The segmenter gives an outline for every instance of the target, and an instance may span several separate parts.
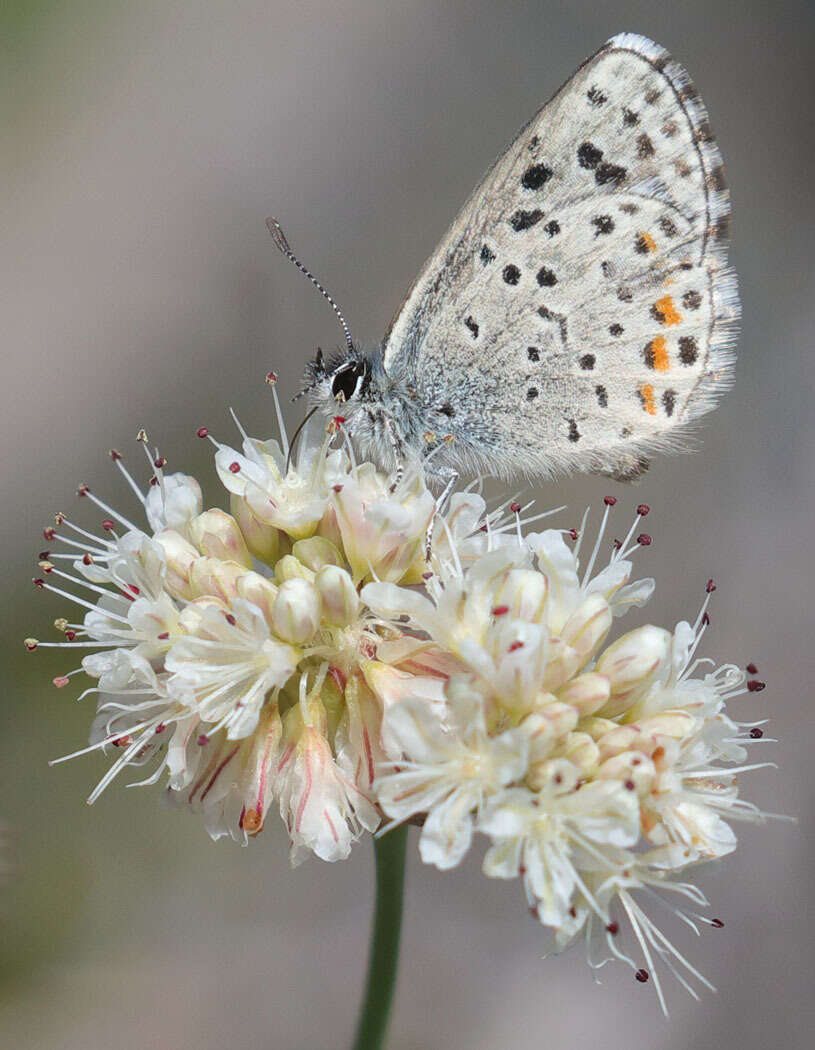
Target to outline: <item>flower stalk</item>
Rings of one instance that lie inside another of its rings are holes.
[[[402,921],[407,833],[407,825],[401,825],[374,840],[376,872],[376,897],[374,921],[371,934],[366,985],[353,1050],[381,1050],[384,1046],[395,991]]]

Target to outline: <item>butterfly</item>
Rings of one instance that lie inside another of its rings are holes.
[[[503,477],[547,478],[582,469],[629,481],[643,473],[653,452],[680,447],[691,423],[714,407],[731,382],[739,304],[736,276],[726,263],[730,203],[721,160],[704,107],[687,73],[662,48],[642,36],[626,33],[615,36],[589,58],[522,130],[487,173],[417,277],[380,345],[358,347],[337,305],[294,255],[276,219],[268,222],[278,246],[314,281],[335,309],[346,333],[346,349],[327,360],[320,351],[307,368],[307,390],[313,405],[339,417],[353,440],[369,458],[399,471],[406,458],[420,456],[435,479],[470,473]]]

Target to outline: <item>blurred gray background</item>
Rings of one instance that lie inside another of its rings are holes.
[[[403,962],[390,1044],[393,1050],[562,1048],[809,1047],[812,1029],[813,734],[813,300],[813,12],[807,0],[678,3],[413,0],[127,2],[16,0],[0,14],[0,198],[2,321],[3,692],[0,743],[0,816],[11,827],[11,878],[0,891],[0,1033],[18,1050],[122,1048],[333,1050],[349,1043],[362,982],[372,891],[370,843],[333,868],[314,861],[292,872],[277,821],[248,850],[209,841],[197,820],[161,808],[155,788],[129,792],[118,781],[92,809],[82,801],[104,765],[93,757],[49,770],[47,760],[83,744],[92,709],[47,684],[66,664],[44,652],[25,659],[21,637],[46,634],[61,605],[30,587],[41,529],[84,480],[129,507],[105,452],[113,444],[133,453],[136,429],[146,425],[173,467],[194,470],[221,499],[198,425],[230,435],[229,404],[254,434],[272,432],[271,404],[262,374],[275,366],[290,391],[314,346],[338,344],[341,336],[326,305],[275,251],[262,221],[272,211],[282,219],[294,245],[342,304],[359,339],[377,339],[418,268],[494,156],[579,62],[617,30],[637,30],[663,43],[687,66],[709,106],[728,169],[734,204],[734,261],[741,278],[745,315],[736,388],[706,425],[697,455],[659,460],[636,490],[585,477],[542,489],[543,504],[569,503],[571,518],[611,490],[629,507],[647,500],[654,543],[641,562],[659,581],[648,617],[666,625],[695,612],[709,574],[719,581],[706,650],[724,661],[756,662],[769,688],[738,701],[738,718],[770,717],[779,742],[759,752],[780,764],[744,778],[744,793],[767,810],[795,814],[800,823],[742,827],[740,851],[701,879],[726,929],[677,940],[720,990],[698,1004],[671,988],[672,1022],[662,1021],[654,994],[619,967],[594,986],[580,950],[541,962],[539,932],[526,914],[519,887],[482,878],[477,855],[449,874],[422,867],[411,849]]]

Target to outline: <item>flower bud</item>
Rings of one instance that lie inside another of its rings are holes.
[[[568,761],[562,758],[552,758],[537,764],[531,775],[535,790],[551,795],[561,795],[569,793],[575,790],[579,776],[579,770]]]
[[[668,741],[681,740],[692,732],[696,725],[694,717],[685,711],[670,711],[627,725],[618,725],[604,737],[598,741],[603,756],[607,757],[632,749],[651,755],[659,748],[664,746]]]
[[[277,586],[267,578],[256,572],[250,571],[241,576],[237,581],[237,591],[239,596],[251,602],[260,609],[267,622],[271,625],[272,621],[272,610],[278,591]]]
[[[315,572],[327,565],[343,566],[343,560],[337,548],[328,540],[319,536],[314,536],[307,539],[299,540],[293,544],[292,553],[303,565]]]
[[[598,778],[617,780],[623,782],[628,789],[643,794],[650,791],[655,775],[654,765],[650,758],[638,751],[625,751],[602,762],[596,774]]]
[[[196,548],[175,530],[165,529],[157,534],[154,538],[164,551],[166,564],[165,587],[173,597],[189,600],[196,596],[189,579],[193,564],[200,556]]]
[[[620,728],[617,723],[608,719],[594,716],[583,719],[580,724],[581,731],[587,733],[597,743],[608,734],[613,731]]]
[[[292,579],[302,579],[307,581],[313,583],[315,575],[313,571],[302,564],[297,558],[292,555],[286,555],[275,564],[275,578],[278,583],[282,584],[286,581]]]
[[[607,677],[590,671],[571,680],[558,694],[561,701],[574,707],[581,718],[587,717],[599,710],[607,703],[610,695],[610,684]]]
[[[670,655],[672,636],[667,630],[647,625],[628,633],[609,646],[601,655],[596,666],[596,671],[609,677],[612,698],[601,713],[607,717],[614,717],[631,708],[651,685],[655,674]]]
[[[561,633],[562,639],[580,655],[583,664],[587,663],[600,646],[607,635],[612,623],[612,613],[606,598],[597,592],[588,596],[567,621]]]
[[[282,535],[278,529],[259,520],[241,497],[233,493],[230,497],[230,508],[244,538],[247,548],[252,555],[267,564],[272,565],[276,562],[280,555]]]
[[[547,654],[547,659],[543,685],[543,689],[555,692],[570,679],[584,662],[579,653],[559,637],[550,638]]]
[[[184,607],[178,618],[178,628],[182,633],[190,635],[200,635],[204,630],[204,613],[209,608],[215,608],[222,612],[228,611],[228,606],[217,598],[209,597],[195,599]]]
[[[537,709],[537,713],[552,727],[553,732],[556,737],[561,737],[573,730],[578,723],[578,713],[572,706],[552,698],[552,702],[547,703]]]
[[[252,568],[252,560],[241,531],[235,519],[220,509],[215,508],[205,511],[190,522],[188,532],[190,540],[206,556],[239,563],[246,568]]]
[[[530,764],[540,762],[549,756],[556,738],[556,734],[553,724],[536,711],[524,718],[520,727],[526,737]]]
[[[238,595],[237,586],[237,581],[246,571],[245,567],[237,563],[208,557],[200,557],[193,563],[190,573],[190,583],[193,593],[197,596],[215,596],[227,602]]]
[[[358,617],[359,605],[359,598],[350,575],[343,569],[333,565],[326,565],[318,571],[315,580],[315,586],[322,602],[323,616],[328,623],[334,626],[345,626]],[[314,542],[310,540],[300,542]]]
[[[559,754],[576,766],[585,774],[593,773],[599,761],[599,749],[597,745],[587,733],[574,731],[568,734],[565,744],[559,750]]]
[[[637,723],[643,733],[654,739],[666,737],[676,740],[681,740],[690,735],[697,726],[696,720],[692,714],[683,710],[669,710],[641,720]]]
[[[543,616],[548,586],[547,578],[541,573],[522,569],[510,569],[494,593],[493,606],[508,606],[509,618],[522,620],[528,622],[539,623]]]
[[[606,733],[595,735],[602,759],[606,759],[626,752],[635,749],[646,751],[648,749],[639,725],[622,725],[612,722],[611,727]]]
[[[314,586],[306,580],[293,578],[283,582],[275,599],[272,611],[272,628],[280,638],[294,644],[301,644],[311,639],[320,625],[320,600]]]

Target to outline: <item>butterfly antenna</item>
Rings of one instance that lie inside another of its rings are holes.
[[[276,218],[270,217],[265,220],[267,226],[277,248],[309,279],[328,302],[334,311],[343,329],[348,350],[353,352],[354,344],[350,329],[342,312],[336,302],[309,269],[305,267],[295,255],[291,248],[283,230]]]

